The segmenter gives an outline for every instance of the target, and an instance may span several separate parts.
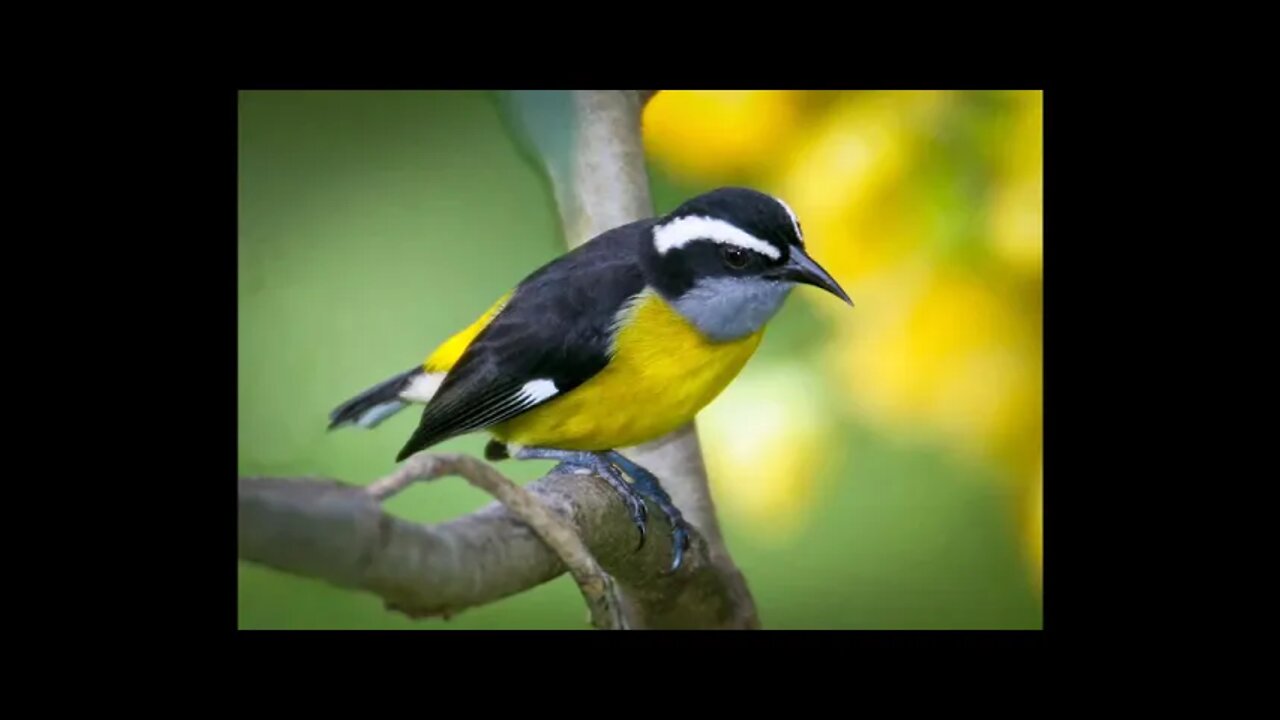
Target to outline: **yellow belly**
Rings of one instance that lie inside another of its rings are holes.
[[[758,347],[763,331],[730,342],[712,342],[656,295],[647,292],[630,307],[631,318],[615,338],[613,358],[607,367],[581,386],[491,430],[500,441],[570,450],[603,450],[637,445],[661,437],[690,421],[733,380]]]

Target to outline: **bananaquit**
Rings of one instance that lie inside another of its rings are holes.
[[[806,254],[800,223],[785,202],[749,188],[722,188],[691,199],[666,216],[633,222],[603,233],[532,273],[472,324],[440,345],[424,362],[357,395],[331,412],[331,429],[349,424],[370,428],[412,403],[425,404],[419,425],[397,457],[397,461],[450,438],[480,430],[491,434],[487,458],[549,459],[597,473],[621,495],[644,541],[646,518],[644,498],[652,500],[671,522],[675,552],[671,570],[678,568],[688,540],[686,524],[655,476],[616,451],[658,438],[688,423],[736,377],[760,342],[765,327],[797,282],[817,286],[853,305],[836,281]]]

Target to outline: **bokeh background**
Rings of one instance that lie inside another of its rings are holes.
[[[693,194],[725,184],[749,185],[785,198],[801,220],[811,252],[855,299],[852,309],[813,288],[795,291],[742,375],[700,416],[699,426],[728,545],[751,585],[765,628],[933,629],[1042,627],[1042,96],[1041,92],[663,91],[646,108],[645,135],[656,210],[666,212]],[[385,474],[420,413],[406,410],[373,431],[325,432],[328,411],[348,396],[423,359],[434,345],[470,322],[526,273],[564,251],[548,183],[519,151],[492,95],[481,92],[258,92],[239,98],[239,474],[331,476],[363,484]],[[238,611],[242,628],[586,628],[585,609],[569,577],[450,619],[413,621],[385,610],[379,599],[239,562]],[[398,515],[427,523],[451,519],[490,502],[464,481],[445,481],[408,490],[387,504]],[[522,482],[544,474],[551,462],[505,463],[504,472]],[[481,454],[484,438],[450,440],[439,449]]]

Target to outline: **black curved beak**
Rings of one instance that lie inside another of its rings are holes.
[[[808,284],[825,290],[845,301],[852,307],[854,303],[834,279],[820,266],[806,254],[802,248],[793,245],[790,249],[790,256],[787,263],[773,273],[774,277],[794,282]]]

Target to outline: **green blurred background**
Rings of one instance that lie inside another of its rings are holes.
[[[771,326],[756,358],[698,420],[727,543],[750,584],[765,628],[1040,628],[1041,390],[1041,96],[1039,92],[667,92],[660,93],[646,110],[645,132],[655,204],[661,214],[697,192],[726,184],[745,184],[780,195],[796,210],[815,258],[829,268],[858,304],[852,310],[818,291],[798,290]],[[548,184],[518,150],[490,94],[478,92],[253,92],[240,97],[238,462],[240,475],[327,476],[364,484],[384,474],[421,413],[406,410],[374,431],[325,432],[328,410],[365,387],[423,360],[436,344],[470,322],[527,273],[564,249]],[[524,594],[444,620],[413,621],[385,610],[378,599],[241,562],[239,566],[238,620],[241,628],[586,629],[584,603],[567,575]],[[447,480],[411,489],[387,503],[390,512],[425,523],[451,519],[490,502],[465,482]],[[552,462],[503,463],[504,472],[521,482],[541,476]],[[482,435],[445,442],[439,450],[482,454]]]

